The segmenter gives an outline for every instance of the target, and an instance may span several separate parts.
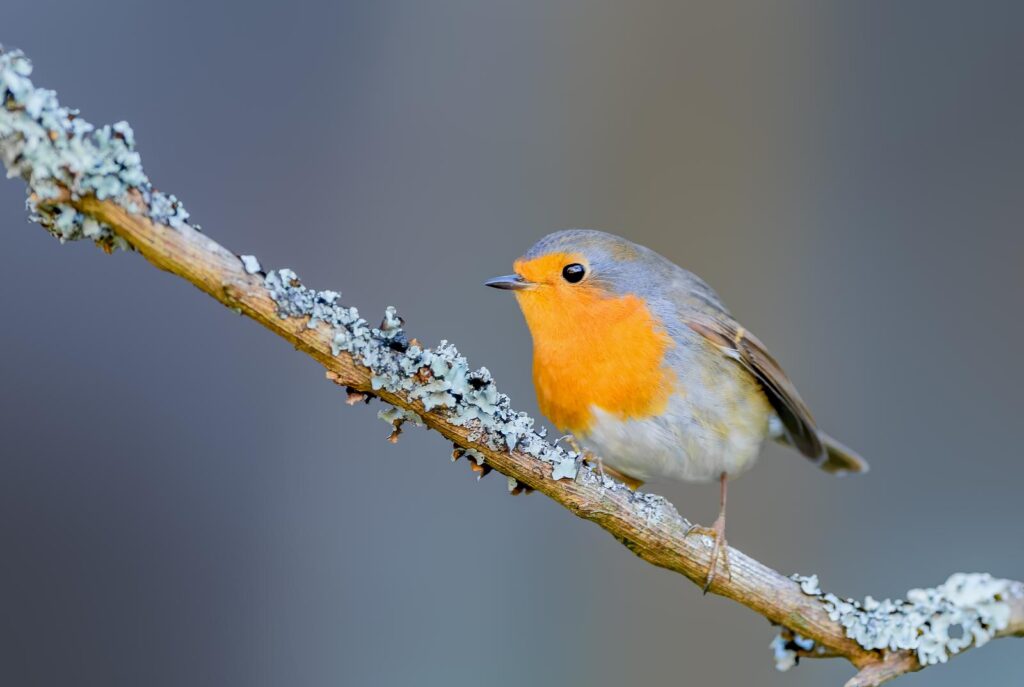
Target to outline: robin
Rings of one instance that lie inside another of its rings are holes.
[[[702,279],[649,249],[612,234],[590,230],[565,230],[545,236],[514,263],[515,274],[490,279],[485,285],[514,292],[533,338],[533,379],[541,411],[562,432],[570,434],[602,472],[607,468],[633,488],[658,476],[691,482],[720,482],[720,513],[711,528],[693,527],[690,531],[709,535],[714,543],[704,591],[711,587],[720,555],[727,570],[725,530],[727,483],[753,465],[767,437],[789,445],[828,473],[865,472],[869,467],[862,458],[818,429],[812,415],[788,377],[761,342],[734,319],[713,290]]]

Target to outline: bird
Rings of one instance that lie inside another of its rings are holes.
[[[664,478],[692,482],[719,483],[719,514],[711,527],[691,526],[687,533],[705,534],[714,540],[703,592],[712,587],[719,561],[730,578],[725,530],[728,481],[751,469],[768,438],[792,447],[824,471],[837,474],[866,472],[869,464],[859,455],[820,430],[793,383],[758,338],[736,321],[712,288],[698,276],[648,248],[613,234],[590,229],[568,229],[546,235],[513,263],[514,274],[489,279],[484,285],[513,292],[533,339],[532,377],[540,410],[603,474],[607,470],[634,490],[649,479]]]

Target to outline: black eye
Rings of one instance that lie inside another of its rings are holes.
[[[562,271],[562,275],[565,280],[570,283],[576,283],[582,280],[585,274],[585,269],[583,265],[576,263],[572,263],[564,267]]]

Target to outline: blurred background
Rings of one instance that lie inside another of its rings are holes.
[[[279,2],[4,0],[2,41],[34,59],[36,80],[95,123],[130,120],[152,181],[178,196],[212,237],[273,267],[292,267],[312,287],[338,289],[371,320],[393,303],[425,344],[449,338],[477,365],[487,365],[518,407],[535,413],[529,336],[512,297],[481,287],[547,231],[574,226],[606,229],[650,246],[705,277],[783,363],[827,430],[868,457],[874,469],[865,477],[834,479],[775,446],[730,490],[730,543],[784,572],[817,572],[826,588],[846,596],[895,596],[966,570],[1024,579],[1021,424],[1024,177],[1024,6],[1019,3]],[[478,482],[438,435],[412,430],[392,447],[374,406],[350,408],[315,363],[187,285],[128,254],[107,257],[87,243],[62,246],[26,220],[21,181],[0,183],[0,221],[5,237],[0,336],[0,683],[7,685],[295,685],[838,685],[853,672],[841,661],[806,662],[788,674],[774,672],[768,645],[775,632],[755,614],[639,560],[603,532],[540,496],[509,498],[500,475]],[[910,685],[1008,684],[1024,674],[1019,642],[1002,641],[899,683]],[[718,506],[715,486],[655,484],[687,517],[710,523]]]

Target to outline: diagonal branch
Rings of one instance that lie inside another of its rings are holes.
[[[154,190],[144,172],[126,123],[95,129],[58,104],[54,93],[35,88],[28,79],[32,67],[20,52],[0,52],[0,154],[10,174],[27,180],[31,216],[63,241],[88,237],[109,251],[119,247],[137,251],[156,267],[183,278],[233,310],[246,315],[322,364],[330,379],[350,390],[350,402],[375,395],[388,406],[378,414],[393,425],[396,439],[404,423],[427,425],[455,444],[455,458],[465,454],[482,475],[491,468],[507,476],[513,494],[526,487],[541,492],[580,517],[597,523],[642,559],[703,584],[709,563],[712,542],[704,536],[687,536],[690,524],[662,497],[640,492],[595,473],[575,454],[546,441],[526,414],[514,411],[507,396],[498,392],[486,368],[471,372],[466,360],[448,343],[430,350],[409,339],[392,307],[379,327],[370,326],[354,309],[339,304],[339,293],[304,288],[290,269],[264,272],[253,256],[240,257],[198,231],[177,199]],[[847,685],[868,687],[916,670],[998,637],[1024,636],[1024,584],[983,574],[955,575],[939,587],[908,592],[908,601],[855,602],[820,592],[816,577],[787,577],[732,548],[729,554],[731,575],[717,575],[710,591],[743,604],[783,628],[775,643],[777,666],[784,669],[803,657],[844,657],[861,671]]]

